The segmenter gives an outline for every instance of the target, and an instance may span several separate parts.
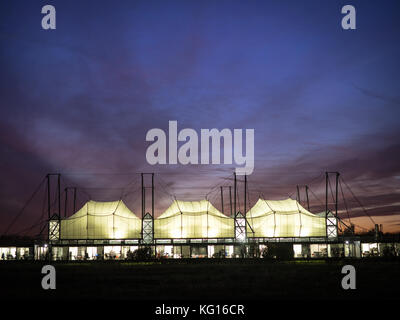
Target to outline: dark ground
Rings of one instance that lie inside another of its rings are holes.
[[[53,263],[57,272],[57,290],[42,290],[41,285],[41,269],[45,262],[0,262],[0,298],[15,299],[85,299],[121,299],[170,301],[171,300],[197,300],[207,301],[220,300],[229,301],[280,300],[351,299],[393,299],[400,300],[400,263],[384,261],[308,261],[271,262],[259,260],[233,260],[225,261],[195,260],[163,263],[157,262],[137,263],[131,262]],[[352,264],[356,267],[357,290],[342,290],[341,285],[341,267],[346,264]]]

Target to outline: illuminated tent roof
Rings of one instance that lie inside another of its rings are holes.
[[[208,200],[194,201],[183,201],[175,200],[165,212],[154,221],[154,228],[155,238],[215,238],[234,237],[234,220],[228,217],[215,208]]]
[[[226,218],[228,217],[222,213],[211,204],[208,200],[192,201],[187,201],[175,200],[170,206],[163,214],[158,217],[161,218],[165,218],[173,216],[182,214],[187,215],[195,215],[210,214],[221,217]]]
[[[247,233],[249,237],[318,237],[326,235],[326,218],[315,215],[304,208],[295,200],[289,198],[285,200],[265,200],[260,198],[257,202],[247,213],[247,221],[251,225],[247,227]]]
[[[135,239],[141,237],[141,220],[126,206],[122,200],[117,201],[107,202],[88,201],[83,207],[70,217],[61,221],[61,239]]]

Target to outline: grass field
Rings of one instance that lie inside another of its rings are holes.
[[[260,260],[241,261],[193,260],[165,263],[156,262],[142,263],[125,262],[73,263],[52,263],[56,267],[57,290],[42,290],[41,285],[43,262],[0,262],[0,298],[51,299],[105,299],[166,300],[241,300],[245,301],[270,299],[274,300],[345,299],[400,299],[400,263],[380,261],[307,261],[271,262]],[[357,290],[342,290],[341,285],[341,267],[346,264],[351,264],[356,267]]]

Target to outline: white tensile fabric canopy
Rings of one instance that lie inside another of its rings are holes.
[[[61,220],[61,230],[60,239],[135,239],[141,237],[141,220],[126,206],[122,200],[117,201],[105,202],[89,201],[78,211],[67,219]]]
[[[208,200],[194,201],[181,201],[175,200],[167,210],[160,216],[154,220],[154,237],[159,239],[174,238],[225,238],[234,237],[234,220],[228,217],[215,208]]]
[[[246,216],[248,222],[247,233],[248,237],[318,237],[326,236],[326,222],[325,218],[313,214],[304,208],[295,200],[289,198],[284,200],[265,200],[260,198],[254,206],[248,211]]]
[[[181,201],[175,200],[163,214],[154,220],[154,239],[180,239],[235,238],[234,218],[226,216],[213,206],[208,200],[194,201]],[[111,202],[88,201],[82,208],[69,218],[61,220],[60,239],[141,239],[142,221],[120,200]],[[247,223],[247,237],[326,237],[326,220],[324,216],[315,215],[304,208],[295,200],[289,198],[285,200],[267,200],[261,199],[246,213]]]

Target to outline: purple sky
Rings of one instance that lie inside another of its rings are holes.
[[[51,1],[57,11],[57,29],[49,32],[41,29],[41,7],[48,3],[41,1],[2,1],[0,5],[0,225],[2,234],[47,172],[64,173],[63,185],[77,185],[88,188],[80,193],[80,203],[89,196],[95,200],[118,199],[122,192],[131,192],[126,201],[130,208],[139,214],[138,172],[157,172],[157,197],[156,210],[158,214],[168,206],[172,195],[186,199],[202,199],[214,186],[231,184],[232,165],[196,166],[151,166],[146,163],[145,151],[149,143],[145,142],[145,134],[152,128],[168,129],[168,120],[178,120],[178,129],[255,128],[255,172],[249,177],[252,205],[260,194],[271,199],[282,199],[293,193],[297,184],[303,185],[321,175],[311,187],[320,199],[324,198],[322,172],[339,171],[377,223],[384,223],[385,231],[400,231],[400,96],[399,2],[393,1],[367,2],[351,1],[357,10],[357,30],[344,31],[341,27],[341,8],[346,1]],[[42,213],[43,191],[23,215],[17,228],[24,229],[39,219]],[[373,227],[370,219],[358,218],[357,223],[367,228]],[[219,207],[218,189],[207,195]],[[351,214],[354,218],[363,214],[353,202]],[[319,202],[312,203],[317,211]]]

